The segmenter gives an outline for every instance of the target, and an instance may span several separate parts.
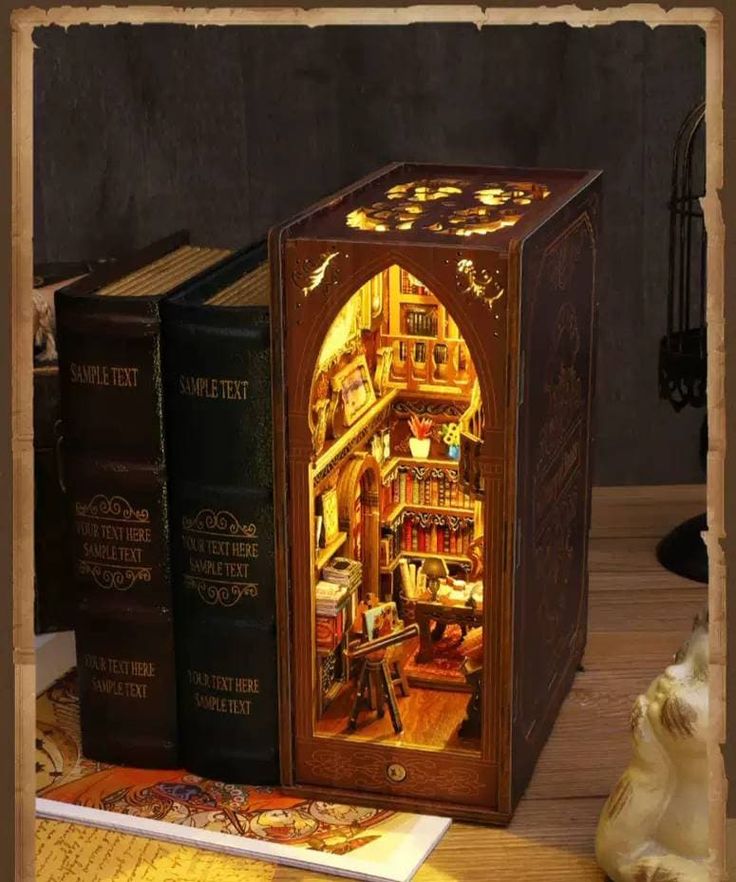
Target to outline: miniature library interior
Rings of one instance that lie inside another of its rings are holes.
[[[283,784],[323,796],[446,813],[464,818],[507,823],[521,795],[582,657],[586,639],[587,543],[590,491],[589,449],[599,173],[567,170],[474,168],[395,164],[348,188],[270,233],[275,392],[277,533],[281,529],[279,567],[282,675],[281,771]]]
[[[479,749],[479,721],[472,708],[479,667],[475,662],[482,647],[483,578],[481,558],[483,497],[460,480],[460,432],[481,433],[483,412],[474,366],[456,322],[432,291],[395,263],[361,286],[335,317],[321,348],[313,379],[314,449],[312,492],[315,505],[316,655],[319,684],[317,732],[366,739],[473,750]],[[378,639],[397,634],[404,638],[374,656],[354,655],[367,634]],[[373,419],[379,407],[381,413],[370,434],[365,434],[366,416]],[[354,682],[362,673],[364,694],[356,695]],[[382,686],[387,669],[393,689]],[[350,452],[330,469],[342,449]],[[381,713],[385,699],[389,713]]]

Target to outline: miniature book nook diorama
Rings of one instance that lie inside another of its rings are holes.
[[[397,165],[382,170],[272,231],[270,242],[275,378],[276,496],[283,669],[281,755],[283,783],[313,794],[500,823],[509,821],[573,678],[586,644],[587,542],[590,498],[590,423],[595,314],[595,277],[600,173],[586,171]]]

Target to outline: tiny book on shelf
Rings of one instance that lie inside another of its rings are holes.
[[[63,469],[70,512],[70,538],[76,594],[75,625],[83,755],[104,763],[163,768],[178,765],[173,619],[168,546],[167,474],[164,437],[161,368],[160,305],[165,296],[185,282],[201,276],[231,255],[227,250],[193,247],[184,231],[101,268],[55,293],[63,435]]]
[[[162,308],[165,400],[171,495],[171,538],[177,659],[180,749],[183,766],[199,775],[235,783],[265,784],[278,782],[278,701],[274,564],[273,483],[269,301],[270,284],[265,243],[244,249],[205,280],[186,286],[165,301]]]

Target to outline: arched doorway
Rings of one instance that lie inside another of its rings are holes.
[[[397,262],[375,273],[347,298],[324,333],[312,371],[308,412],[313,453],[307,465],[309,491],[318,523],[313,557],[318,701],[317,730],[350,737],[391,739],[390,721],[369,711],[358,715],[354,737],[344,731],[357,687],[350,655],[366,636],[368,608],[394,609],[399,625],[414,623],[415,635],[391,654],[396,680],[403,687],[397,701],[404,728],[401,738],[427,746],[479,750],[479,725],[469,738],[463,725],[476,683],[467,673],[463,643],[471,631],[481,632],[484,586],[475,562],[483,555],[485,516],[483,481],[476,470],[461,468],[461,437],[482,449],[485,418],[478,373],[469,349],[450,308],[424,281]],[[439,722],[431,732],[425,727],[427,701],[434,706]]]
[[[363,569],[363,581],[360,587],[359,598],[367,602],[369,593],[379,585],[380,510],[379,503],[380,479],[380,468],[374,456],[358,453],[341,472],[337,487],[340,528],[347,534],[344,552],[346,556],[361,561]]]

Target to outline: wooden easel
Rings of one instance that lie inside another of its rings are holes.
[[[385,714],[384,702],[388,704],[394,731],[399,734],[404,728],[402,723],[391,676],[388,669],[388,664],[384,657],[380,661],[367,659],[363,661],[358,678],[356,694],[349,720],[348,728],[354,731],[357,727],[357,720],[361,709],[373,710],[374,704],[378,718],[382,718]]]
[[[363,660],[357,679],[356,693],[348,723],[348,729],[353,732],[357,727],[357,720],[361,709],[376,710],[378,718],[385,716],[385,704],[388,704],[394,730],[397,734],[404,730],[394,688],[395,678],[406,695],[408,691],[405,680],[401,675],[392,674],[387,657],[387,649],[418,635],[418,625],[412,624],[402,629],[361,644],[347,653],[349,660]]]

